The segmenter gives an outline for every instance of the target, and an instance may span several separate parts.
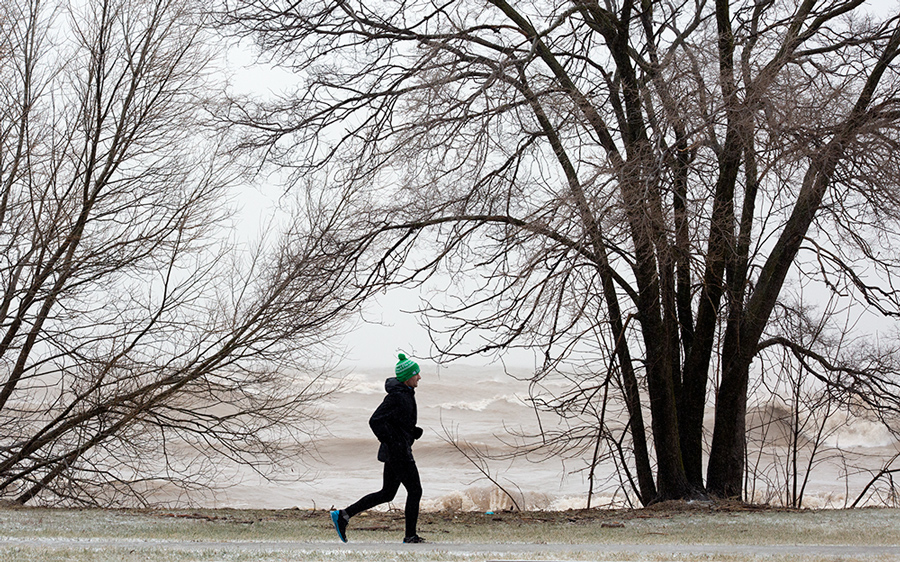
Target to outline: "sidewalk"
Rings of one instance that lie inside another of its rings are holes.
[[[96,538],[88,539],[50,538],[7,538],[0,542],[1,549],[21,547],[53,550],[64,549],[85,549],[92,550],[115,549],[140,550],[150,549],[195,552],[232,552],[236,553],[277,552],[298,555],[298,560],[328,556],[353,553],[394,554],[414,552],[427,553],[441,553],[470,556],[474,559],[508,559],[512,556],[522,555],[543,560],[549,555],[567,559],[584,559],[592,554],[602,554],[605,561],[619,552],[628,559],[652,557],[680,559],[684,557],[746,556],[750,559],[778,557],[789,559],[808,559],[814,557],[823,557],[830,560],[891,559],[900,560],[900,546],[816,545],[745,545],[621,544],[533,544],[515,543],[493,544],[459,543],[433,543],[410,545],[391,542],[353,542],[345,544],[338,541],[307,542],[301,541],[223,541]]]

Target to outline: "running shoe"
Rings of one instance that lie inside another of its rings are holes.
[[[349,518],[345,514],[343,510],[335,510],[331,512],[331,517],[338,535],[341,541],[347,544],[348,540],[346,534],[346,530]]]

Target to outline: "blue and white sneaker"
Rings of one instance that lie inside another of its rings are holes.
[[[346,530],[349,519],[343,510],[335,510],[331,512],[331,517],[338,535],[342,542],[347,543]]]

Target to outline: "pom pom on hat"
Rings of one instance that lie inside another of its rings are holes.
[[[419,365],[413,361],[407,358],[405,354],[401,353],[398,356],[399,360],[395,367],[395,373],[396,377],[400,382],[404,382],[417,375],[420,371]]]

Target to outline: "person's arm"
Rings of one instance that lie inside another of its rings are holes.
[[[394,419],[398,404],[395,396],[388,394],[369,419],[369,424],[373,432],[379,441],[386,444],[391,445],[398,440],[397,430]]]

